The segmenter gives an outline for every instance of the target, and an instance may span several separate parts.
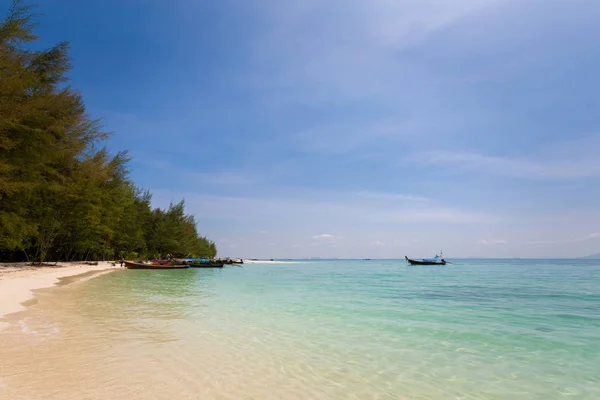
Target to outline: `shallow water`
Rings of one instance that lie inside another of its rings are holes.
[[[37,292],[38,301],[29,310],[9,317],[10,327],[0,334],[0,398],[23,399],[494,399],[600,399],[600,264],[596,261],[465,260],[445,267],[411,267],[400,261],[366,261],[310,261],[292,264],[246,265],[238,267],[168,271],[118,271],[93,279]]]

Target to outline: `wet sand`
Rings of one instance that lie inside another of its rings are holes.
[[[115,266],[110,262],[99,262],[98,265],[89,265],[75,262],[73,263],[59,263],[53,266],[45,266],[39,267],[31,266],[25,263],[0,264],[0,330],[2,327],[2,323],[1,319],[8,314],[17,312],[25,309],[24,303],[34,298],[33,290],[49,287],[59,283],[61,279],[78,275],[87,274],[94,275],[117,268],[120,268],[118,262]]]

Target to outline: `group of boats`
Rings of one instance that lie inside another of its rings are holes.
[[[160,270],[169,269],[198,268],[222,268],[226,265],[231,264],[243,264],[243,259],[232,259],[228,258],[222,259],[190,258],[183,258],[179,259],[171,258],[173,259],[162,260],[158,259],[146,261],[133,261],[121,260],[122,264],[129,269],[156,269]],[[411,265],[445,265],[448,263],[441,254],[432,258],[416,259],[410,259],[405,255],[406,261]]]
[[[224,259],[187,258],[178,259],[173,258],[164,260],[159,259],[144,261],[134,261],[122,260],[122,262],[127,269],[155,269],[159,270],[193,268],[222,268],[226,265],[235,264],[243,264],[243,259],[232,259],[228,258]]]

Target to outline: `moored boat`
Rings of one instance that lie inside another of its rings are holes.
[[[181,264],[179,265],[175,265],[168,263],[155,263],[138,261],[138,262],[127,261],[123,261],[124,265],[129,269],[146,269],[163,270],[178,269],[189,268],[189,266]]]
[[[211,262],[187,262],[189,263],[187,265],[191,268],[223,268],[224,265],[223,262],[213,261],[209,261]]]
[[[410,265],[446,265],[447,262],[441,257],[437,254],[434,258],[426,259],[414,260],[416,259],[409,259],[406,255],[405,258],[408,261]]]
[[[192,268],[221,268],[225,265],[221,260],[213,260],[206,258],[186,258],[180,261]]]

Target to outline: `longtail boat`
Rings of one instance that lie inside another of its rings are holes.
[[[182,260],[182,262],[192,268],[223,268],[224,264],[221,260],[214,260],[203,258],[187,258]]]
[[[155,263],[143,262],[139,261],[137,262],[127,261],[123,261],[127,269],[146,269],[163,270],[178,269],[189,268],[189,265],[174,265],[166,263]]]
[[[411,265],[446,265],[447,262],[444,260],[443,256],[436,255],[434,258],[417,260],[411,259],[409,259],[406,255],[405,257],[406,261]]]
[[[187,265],[191,268],[223,268],[224,264],[223,262],[214,261],[204,262],[199,262],[191,261],[193,262],[188,262]]]

